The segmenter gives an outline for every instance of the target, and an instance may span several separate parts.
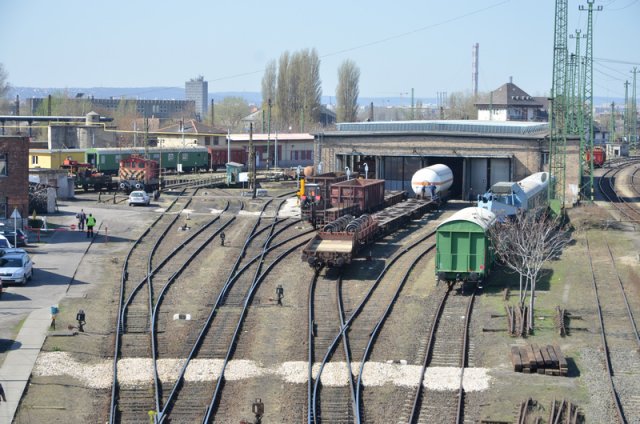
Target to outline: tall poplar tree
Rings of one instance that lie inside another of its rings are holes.
[[[354,122],[357,120],[360,72],[359,67],[352,61],[347,58],[340,66],[338,70],[338,85],[336,89],[336,117],[339,122]]]

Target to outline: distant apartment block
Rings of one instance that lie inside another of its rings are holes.
[[[135,107],[136,112],[139,117],[157,118],[161,119],[176,118],[188,118],[195,117],[195,102],[192,100],[147,100],[118,98],[100,99],[89,97],[87,98],[81,98],[67,99],[68,102],[76,102],[80,105],[84,106],[83,114],[93,110],[99,111],[106,115],[111,115],[120,108],[131,108]],[[32,98],[27,100],[28,106],[31,115],[36,115],[38,110],[43,111],[48,111],[47,98]]]
[[[196,115],[199,120],[203,119],[208,110],[208,82],[204,80],[203,76],[198,76],[198,77],[190,80],[185,83],[185,98],[195,102],[195,111]]]

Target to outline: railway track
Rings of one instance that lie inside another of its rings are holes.
[[[162,418],[170,399],[166,396],[171,383],[160,381],[156,364],[159,355],[166,357],[184,357],[184,346],[189,345],[176,340],[175,333],[188,339],[193,331],[180,331],[180,320],[172,320],[170,311],[178,304],[187,304],[197,310],[196,315],[202,315],[201,311],[207,309],[206,296],[191,296],[187,299],[183,292],[186,286],[192,285],[191,291],[197,290],[198,282],[191,278],[182,278],[179,289],[171,290],[172,286],[202,250],[227,226],[234,220],[235,216],[218,226],[213,225],[220,217],[215,217],[197,229],[189,229],[191,235],[176,247],[160,249],[161,242],[171,229],[177,229],[177,220],[181,211],[185,211],[194,195],[177,197],[174,203],[149,228],[133,246],[125,262],[123,277],[118,327],[119,331],[114,364],[114,381],[110,411],[110,422],[148,422],[150,413],[159,411],[159,417]],[[132,358],[142,362],[138,366],[150,369],[154,379],[153,387],[145,386],[129,388],[120,386],[117,382],[117,361]],[[182,392],[186,411],[197,409],[199,413],[177,411],[176,417],[187,417],[189,423],[194,416],[202,416],[203,407],[210,396],[202,397],[203,390],[188,388]],[[163,305],[163,297],[167,292],[169,295]],[[159,254],[162,249],[165,256]]]
[[[598,188],[607,201],[616,209],[620,217],[620,221],[635,224],[640,223],[640,210],[634,203],[638,200],[619,194],[616,190],[616,180],[620,178],[620,174],[629,166],[637,166],[639,160],[629,160],[617,163],[615,167],[608,170],[598,179]],[[630,184],[618,183],[626,186],[630,185],[633,191],[637,194],[639,190],[635,187],[634,178],[639,169],[635,169],[630,179]]]
[[[470,318],[475,297],[475,287],[466,295],[462,294],[462,289],[458,294],[453,287],[447,287],[432,324],[422,368],[420,382],[423,380],[427,367],[444,367],[460,369],[459,384],[457,391],[449,391],[425,389],[423,385],[419,385],[413,398],[413,402],[408,423],[449,423],[453,422],[459,424],[464,422],[464,388],[463,384],[464,370],[468,363],[468,350],[469,344],[468,337]]]
[[[152,357],[152,344],[150,336],[152,303],[151,290],[144,290],[152,265],[151,260],[161,241],[177,221],[179,214],[191,201],[190,197],[178,196],[162,215],[157,218],[132,246],[125,260],[122,274],[114,362],[114,379],[110,411],[110,422],[136,422],[146,415],[140,415],[140,411],[154,410],[157,406],[157,401],[153,391],[142,390],[138,387],[123,387],[118,384],[117,363],[123,359],[148,358]]]
[[[592,277],[592,282],[597,308],[606,373],[612,398],[613,411],[612,415],[620,423],[635,422],[640,415],[640,405],[635,398],[637,391],[637,383],[640,379],[640,338],[635,317],[629,303],[624,284],[618,272],[614,257],[607,242],[602,243],[598,246],[590,244],[587,237],[586,246]]]
[[[235,353],[238,339],[252,296],[260,282],[275,264],[307,240],[297,241],[304,233],[295,235],[277,243],[273,241],[283,232],[297,223],[293,220],[278,227],[277,211],[284,201],[274,208],[273,213],[265,212],[270,203],[265,204],[261,216],[266,215],[275,219],[259,228],[261,219],[257,220],[237,258],[227,280],[221,289],[193,344],[191,350],[184,361],[177,380],[164,399],[164,407],[159,410],[159,422],[174,420],[181,422],[212,422],[219,408],[221,395],[224,385],[224,373],[228,363]],[[217,379],[213,384],[193,383],[184,379],[186,368],[193,359],[215,358],[223,360]],[[265,267],[265,258],[267,254],[279,254],[269,265]],[[260,253],[250,257],[254,248],[250,249],[251,244],[259,246]],[[220,412],[224,417],[228,405],[223,405]],[[237,297],[228,296],[236,286]],[[253,282],[248,288],[246,281]]]
[[[372,283],[366,283],[351,281],[342,287],[340,278],[336,278],[336,300],[340,329],[332,340],[319,364],[314,364],[313,359],[319,355],[314,344],[316,338],[311,324],[309,334],[309,346],[313,348],[313,354],[309,354],[309,364],[308,415],[307,419],[309,423],[332,422],[366,422],[363,412],[367,406],[361,404],[361,398],[363,367],[380,328],[389,314],[396,299],[411,269],[429,251],[417,248],[436,233],[432,232],[418,238],[415,242],[391,258]],[[348,380],[347,384],[322,384],[322,374],[325,367],[341,370]],[[352,364],[360,360],[360,370],[351,369]],[[316,327],[320,325],[316,318],[310,315],[310,320]],[[344,307],[341,294],[349,291]],[[310,293],[310,312],[314,306],[311,301],[314,297]],[[319,367],[314,378],[312,367]]]

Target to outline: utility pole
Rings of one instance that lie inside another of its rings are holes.
[[[414,92],[414,88],[412,88],[411,91],[411,120],[415,120],[415,111]]]
[[[631,109],[631,118],[630,122],[631,126],[631,140],[634,151],[637,147],[638,138],[637,129],[637,124],[636,85],[637,68],[635,66],[632,71],[633,75],[633,84],[632,88]]]
[[[625,87],[625,105],[624,109],[623,128],[623,137],[630,146],[630,108],[628,92],[629,81],[625,81],[624,85]]]
[[[615,128],[616,130],[615,123],[615,104],[613,101],[611,104],[610,126],[610,132],[609,141],[610,143],[615,142]]]
[[[568,53],[567,42],[568,0],[556,0],[555,7],[553,75],[550,103],[551,107],[550,113],[549,170],[552,180],[548,187],[548,196],[552,210],[557,213],[564,209],[565,202],[566,170],[566,97],[566,65]]]
[[[253,123],[250,123],[249,151],[249,173],[250,187],[252,191],[252,199],[255,199],[257,191],[256,184],[256,163],[255,148],[253,142]]]
[[[215,121],[214,104],[214,99],[211,99],[211,126],[214,127],[215,125]]]
[[[267,129],[268,133],[267,144],[267,152],[266,156],[267,170],[269,170],[271,161],[270,150],[270,143],[271,121],[271,113],[272,103],[271,98],[268,98],[268,122]]]
[[[588,121],[589,128],[588,137],[588,148],[590,153],[589,158],[589,186],[590,200],[594,201],[594,155],[593,151],[594,145],[594,128],[593,105],[593,11],[600,11],[603,9],[601,5],[594,9],[593,5],[596,0],[587,0],[588,19],[587,32],[587,38],[585,55],[584,92],[585,116]],[[580,4],[579,10],[584,11],[585,7]]]

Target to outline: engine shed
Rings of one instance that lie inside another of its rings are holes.
[[[545,122],[507,122],[462,120],[451,121],[399,121],[339,123],[336,131],[315,133],[314,154],[314,167],[321,163],[325,172],[336,172],[348,170],[370,178],[385,179],[385,190],[405,190],[411,194],[411,176],[419,169],[438,163],[446,165],[453,171],[454,180],[450,190],[450,198],[467,200],[472,196],[483,193],[497,182],[520,180],[533,173],[548,170],[549,146],[549,124]],[[577,202],[579,181],[579,139],[567,138],[566,156],[565,204],[569,206]]]

